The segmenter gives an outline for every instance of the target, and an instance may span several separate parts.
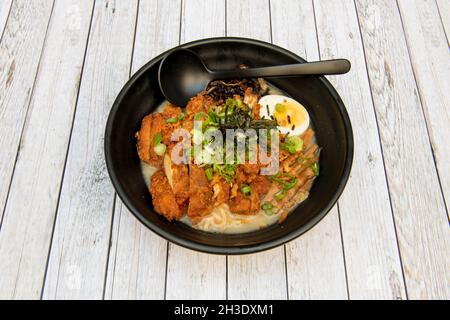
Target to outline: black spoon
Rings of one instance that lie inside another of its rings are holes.
[[[178,49],[169,53],[162,61],[159,67],[158,74],[159,85],[162,92],[166,99],[172,103],[179,106],[185,106],[191,97],[206,89],[208,85],[212,80],[262,77],[274,77],[308,75],[325,75],[342,74],[346,73],[350,70],[351,66],[350,62],[345,59],[340,59],[284,65],[255,68],[224,70],[211,70],[206,66],[198,55],[192,51],[185,49]]]

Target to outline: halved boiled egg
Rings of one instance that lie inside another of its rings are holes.
[[[260,113],[261,118],[265,117],[266,119],[272,116],[278,121],[278,128],[281,134],[289,134],[291,136],[295,136],[303,134],[308,129],[310,122],[309,114],[303,105],[291,98],[280,95],[265,95],[258,101],[261,106]]]

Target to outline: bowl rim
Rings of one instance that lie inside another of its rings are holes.
[[[199,243],[179,237],[172,233],[166,231],[154,224],[141,213],[126,196],[124,191],[120,184],[119,179],[113,169],[112,159],[111,140],[112,127],[118,108],[129,89],[148,69],[157,63],[166,55],[170,52],[179,48],[190,48],[197,45],[212,44],[219,42],[230,42],[255,45],[277,51],[282,54],[290,57],[300,62],[305,62],[307,61],[294,53],[277,45],[259,40],[239,37],[212,37],[193,41],[182,44],[172,48],[158,55],[142,66],[138,71],[134,73],[124,85],[113,103],[106,123],[104,141],[104,151],[107,170],[115,190],[121,200],[134,216],[143,224],[158,235],[169,241],[185,248],[206,253],[226,255],[233,255],[254,253],[274,248],[293,240],[311,229],[325,217],[335,204],[342,193],[348,181],[353,161],[354,149],[354,145],[353,132],[349,115],[341,98],[336,90],[329,81],[323,76],[317,77],[325,86],[337,104],[339,112],[343,120],[347,143],[348,146],[344,168],[340,182],[336,190],[328,204],[315,216],[310,219],[302,226],[276,239],[260,243],[252,244],[241,246],[217,246]]]

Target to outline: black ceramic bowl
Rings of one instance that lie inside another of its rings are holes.
[[[114,186],[119,196],[132,213],[145,225],[153,231],[170,241],[185,247],[205,252],[223,254],[239,254],[255,252],[271,248],[287,242],[306,232],[322,219],[332,207],[342,192],[349,176],[353,155],[353,139],[350,121],[344,105],[337,92],[325,78],[313,76],[271,79],[270,82],[300,102],[307,108],[316,131],[317,142],[322,148],[320,163],[321,171],[312,187],[309,198],[290,213],[284,222],[261,230],[248,233],[231,235],[209,233],[193,229],[180,222],[169,222],[153,210],[152,201],[141,174],[139,160],[136,150],[135,132],[139,129],[142,118],[156,108],[164,99],[158,85],[158,67],[166,52],[153,59],[141,68],[126,84],[114,102],[107,122],[105,136],[105,152],[107,167]],[[253,67],[304,62],[302,58],[284,49],[268,43],[243,38],[213,38],[188,43],[181,46],[195,51],[211,69],[220,69],[235,68],[241,63]]]

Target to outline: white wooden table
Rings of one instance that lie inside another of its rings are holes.
[[[448,208],[450,201],[450,0],[242,0],[35,0],[0,0],[0,279],[0,299],[132,299],[136,298],[175,299],[255,299],[301,299],[350,298],[419,299],[450,298],[450,235]],[[311,231],[286,245],[260,254],[227,257],[197,253],[167,242],[144,227],[128,212],[115,193],[106,171],[103,153],[103,136],[106,119],[113,101],[127,78],[153,57],[176,45],[196,39],[223,35],[255,38],[280,45],[310,60],[344,57],[352,61],[352,71],[344,76],[330,77],[348,108],[354,131],[355,153],[351,177],[336,207]]]

